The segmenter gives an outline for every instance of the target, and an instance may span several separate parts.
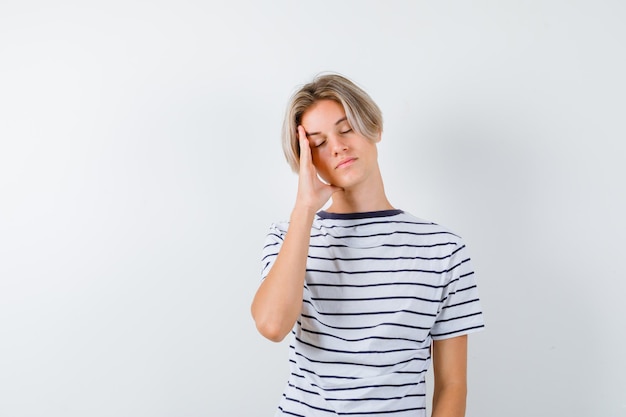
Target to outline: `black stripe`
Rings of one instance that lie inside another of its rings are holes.
[[[440,274],[450,272],[445,270],[443,271],[430,270],[412,269],[385,270],[369,270],[355,271],[335,270],[331,270],[311,269],[307,268],[305,272],[313,272],[335,274],[346,274],[350,275],[355,274],[389,273],[404,273],[408,272],[413,273],[425,273]]]
[[[456,279],[453,279],[446,284],[445,283],[444,288],[447,288],[459,281],[459,278],[454,278]],[[455,292],[452,292],[447,295],[446,296],[446,297],[441,300],[442,302],[450,296],[455,294]]]
[[[284,394],[283,395],[283,396],[286,400],[298,403],[313,409],[320,411],[328,412],[331,413],[336,414],[335,410],[327,409],[323,408],[314,406],[302,401],[288,397]]]
[[[332,413],[335,415],[356,416],[357,415],[374,415],[389,414],[402,413],[410,411],[425,410],[425,407],[417,407],[401,409],[392,410],[374,411],[350,412],[342,412],[334,411],[327,409],[311,405],[303,401],[291,398],[284,395],[283,396],[286,400],[294,402],[316,410],[321,411]],[[291,413],[289,414],[295,415],[299,415]],[[281,407],[281,411],[286,412],[282,409]]]
[[[266,239],[270,237],[270,236],[274,236],[278,238],[281,241],[283,241],[283,237],[281,235],[271,232],[269,232],[266,237]]]
[[[403,210],[397,209],[389,209],[387,210],[381,210],[364,212],[342,213],[337,213],[329,212],[322,210],[316,213],[317,216],[322,219],[339,220],[358,220],[370,218],[374,218],[389,217],[396,216],[404,213]]]
[[[460,275],[459,278],[464,278],[466,277],[474,274],[474,271],[470,271],[470,272]]]
[[[388,387],[396,387],[415,386],[420,385],[424,382],[410,382],[412,383],[394,384],[384,384],[368,385],[351,387],[331,388],[325,388],[313,383],[309,384],[321,390],[329,392],[342,391],[349,391],[361,389],[379,388]],[[293,373],[290,374],[301,378],[305,378],[304,376]]]
[[[458,244],[455,242],[440,242],[440,243],[420,245],[408,244],[383,244],[376,246],[376,248],[383,247],[393,247],[397,248],[401,247],[416,248],[429,248],[441,246],[454,245]],[[315,248],[330,248],[335,247],[346,248],[350,248],[350,246],[343,244],[337,244],[319,245],[311,244],[310,247]],[[368,249],[366,248],[358,248],[361,249]]]
[[[323,229],[346,228],[350,228],[367,226],[374,225],[404,224],[419,226],[434,226],[441,227],[435,223],[427,222],[416,222],[408,221],[390,220],[388,221],[380,221],[362,222],[351,224],[341,224],[323,225],[319,230]]]
[[[289,345],[290,349],[296,354],[294,355],[300,356],[310,362],[316,363],[320,363],[328,365],[343,365],[363,367],[380,368],[388,368],[415,361],[419,361],[423,362],[429,359],[429,357],[425,358],[421,358],[415,357],[404,360],[396,363],[386,364],[369,364],[356,362],[338,361],[324,361],[312,359],[295,350],[295,346]],[[330,390],[335,390],[333,389],[327,389]]]
[[[484,328],[484,325],[481,324],[481,325],[459,329],[454,331],[443,333],[437,333],[439,334],[432,333],[431,336],[436,337],[445,336],[464,332],[476,329]]]
[[[298,417],[307,417],[304,415],[298,414],[285,410],[280,406],[278,408],[282,413],[287,414]]]
[[[402,413],[410,411],[425,410],[425,407],[417,407],[413,408],[409,408],[392,410],[377,411],[369,412],[340,412],[337,414],[342,415],[374,415],[389,414]]]
[[[375,325],[370,326],[348,327],[332,326],[322,322],[316,317],[304,314],[301,314],[302,317],[309,318],[314,320],[318,322],[324,326],[329,328],[341,330],[360,330],[371,329],[382,326],[394,326],[422,330],[426,330],[427,328],[417,326],[413,326],[397,323],[379,323]]]
[[[271,242],[273,243],[269,243],[264,246],[263,245],[263,250],[267,249],[267,248],[281,244],[283,243],[281,242]]]
[[[264,261],[266,258],[271,257],[275,257],[277,256],[279,252],[273,252],[271,253],[270,253],[264,256],[261,260],[262,261]]]
[[[359,351],[354,351],[335,349],[327,348],[318,346],[312,343],[306,342],[296,336],[295,339],[302,344],[324,351],[338,353],[356,355],[379,354],[395,353],[400,352],[413,351],[420,350],[413,348],[407,348],[387,350],[383,350]]]
[[[352,380],[356,380],[361,378],[344,376],[330,375],[320,375],[313,371],[306,368],[304,368],[300,366],[297,365],[295,361],[291,360],[290,361],[290,362],[296,364],[296,365],[300,371],[308,373],[314,375],[319,378],[324,379],[335,379]]]
[[[463,245],[454,250],[451,254],[452,256],[454,255],[466,247],[467,246]]]
[[[306,368],[301,367],[295,360],[290,358],[288,361],[296,366],[298,370],[306,372],[315,375],[320,378],[344,379],[354,380],[359,379],[361,378],[355,377],[344,376],[330,375],[320,375],[315,372],[310,370]]]
[[[420,375],[425,373],[429,370],[428,369],[424,369],[420,371],[395,371],[392,373],[399,374],[403,374],[416,375]],[[430,348],[431,347],[427,348],[430,349]],[[430,360],[430,355],[429,358]]]
[[[305,272],[314,272],[334,274],[360,274],[383,273],[398,273],[403,272],[426,273],[439,274],[448,273],[452,271],[471,259],[467,258],[448,269],[439,271],[435,270],[409,269],[387,270],[372,270],[356,271],[334,270],[330,270],[312,269],[307,268]]]
[[[378,411],[368,412],[340,412],[337,414],[342,415],[355,415],[353,416],[360,415],[374,415],[389,414],[402,413],[410,411],[425,410],[425,407],[416,407],[414,408],[410,408],[391,410]]]
[[[311,297],[311,300],[318,301],[377,301],[386,300],[407,299],[411,299],[416,300],[433,303],[438,303],[441,301],[437,299],[430,299],[414,296],[388,296],[384,297],[359,298],[333,298],[315,297]]]
[[[360,377],[349,376],[327,375],[320,375],[306,368],[301,367],[295,360],[289,358],[289,362],[295,365],[298,370],[314,375],[321,379],[336,379],[349,380],[353,381],[363,379]],[[426,373],[428,369],[424,369],[421,371],[395,371],[391,374],[410,375],[422,375]],[[297,387],[294,385],[288,382],[288,385],[306,392],[311,392],[301,388]],[[303,379],[307,378],[303,375],[296,374],[291,372],[291,375],[296,376]],[[425,383],[425,380],[422,379],[417,382],[416,386]],[[310,385],[314,386],[319,387],[313,383]],[[318,393],[312,392],[313,393],[319,395]],[[430,360],[430,354],[428,358]]]
[[[408,394],[403,396],[389,397],[376,397],[354,398],[347,399],[345,398],[324,398],[325,401],[344,401],[348,402],[365,401],[380,401],[397,400],[401,400],[405,398],[420,397],[424,397],[427,395],[422,393],[416,394]],[[288,386],[296,390],[319,396],[322,396],[317,392],[313,391],[302,388],[288,382]]]
[[[367,312],[345,313],[321,312],[316,307],[310,300],[304,299],[303,302],[309,304],[315,311],[317,313],[321,315],[332,316],[352,316],[371,315],[390,314],[395,313],[395,311],[379,311]],[[397,312],[403,312],[420,316],[427,317],[436,317],[436,314],[432,313],[419,312],[405,309],[397,310]],[[310,317],[311,316],[302,315],[306,317]],[[325,323],[319,322],[323,324]]]
[[[348,235],[340,236],[328,234],[311,234],[310,237],[312,239],[322,237],[329,237],[337,239],[354,238],[367,238],[385,236],[402,235],[402,234],[414,236],[420,236],[443,235],[450,235],[457,236],[452,233],[447,231],[427,232],[420,232],[398,231],[387,233],[377,233],[366,235]]]
[[[477,312],[475,313],[469,314],[461,316],[454,317],[449,319],[444,319],[438,320],[434,323],[436,324],[453,321],[467,318],[469,317],[478,316],[482,314],[481,312]]]
[[[426,257],[414,256],[408,257],[402,256],[389,258],[381,257],[366,257],[352,258],[348,258],[332,257],[334,258],[314,256],[309,255],[308,258],[313,259],[331,261],[385,261],[408,260],[443,260],[451,257],[454,254],[450,254],[442,257]]]
[[[456,293],[458,293],[470,290],[477,288],[477,286],[475,285],[473,285],[466,288],[458,289],[457,288]]]
[[[394,397],[377,397],[355,398],[348,399],[332,398],[326,398],[325,401],[345,401],[349,402],[366,401],[380,401],[397,400],[401,400],[405,398],[418,397],[425,397],[425,394],[408,394],[404,396]]]
[[[420,340],[405,338],[395,337],[373,336],[363,337],[365,338],[350,339],[341,337],[328,333],[316,331],[304,328],[300,322],[297,323],[301,326],[301,330],[308,333],[315,334],[322,336],[330,337],[348,342],[357,342],[374,339],[377,340],[383,340],[406,341],[419,344],[425,342]]]
[[[437,285],[427,284],[419,282],[397,282],[388,282],[368,284],[339,284],[317,283],[307,283],[306,286],[311,287],[326,287],[349,288],[363,288],[385,286],[402,286],[404,285],[425,287],[435,289],[439,289],[443,288],[447,286],[447,284],[443,285]]]
[[[478,298],[474,298],[476,299],[473,299],[462,302],[455,304],[453,304],[446,306],[443,307],[442,310],[445,309],[456,307],[463,305],[472,303],[476,302],[480,302]]]
[[[295,389],[301,391],[311,394],[316,395],[320,395],[319,393],[314,391],[308,390],[305,389],[297,386],[291,383],[286,384],[290,387]]]

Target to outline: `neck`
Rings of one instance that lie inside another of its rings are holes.
[[[385,193],[381,175],[377,175],[372,182],[370,180],[366,186],[357,187],[335,192],[332,197],[332,205],[325,211],[333,213],[347,213],[368,212],[395,209],[388,200]]]

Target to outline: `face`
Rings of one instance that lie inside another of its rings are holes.
[[[322,100],[315,103],[305,111],[302,116],[301,123],[307,133],[313,162],[321,178],[328,183],[347,189],[361,185],[366,185],[373,173],[378,173],[377,154],[376,144],[354,131],[348,122],[345,112],[341,104],[331,100]]]

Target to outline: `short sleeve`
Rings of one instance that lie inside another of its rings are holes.
[[[430,336],[435,340],[450,338],[475,332],[484,329],[484,320],[474,272],[465,244],[460,239],[450,258],[448,269],[445,273],[445,284],[437,317]]]
[[[287,224],[276,223],[271,225],[269,232],[266,236],[262,252],[261,267],[261,280],[265,279],[272,267],[281,248],[287,229]]]

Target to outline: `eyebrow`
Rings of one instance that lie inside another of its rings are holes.
[[[318,135],[322,134],[320,133],[322,132],[313,132],[309,133],[307,132],[306,134],[307,138],[311,136]],[[344,117],[335,122],[335,126],[336,126],[343,122],[347,120],[347,117]]]

